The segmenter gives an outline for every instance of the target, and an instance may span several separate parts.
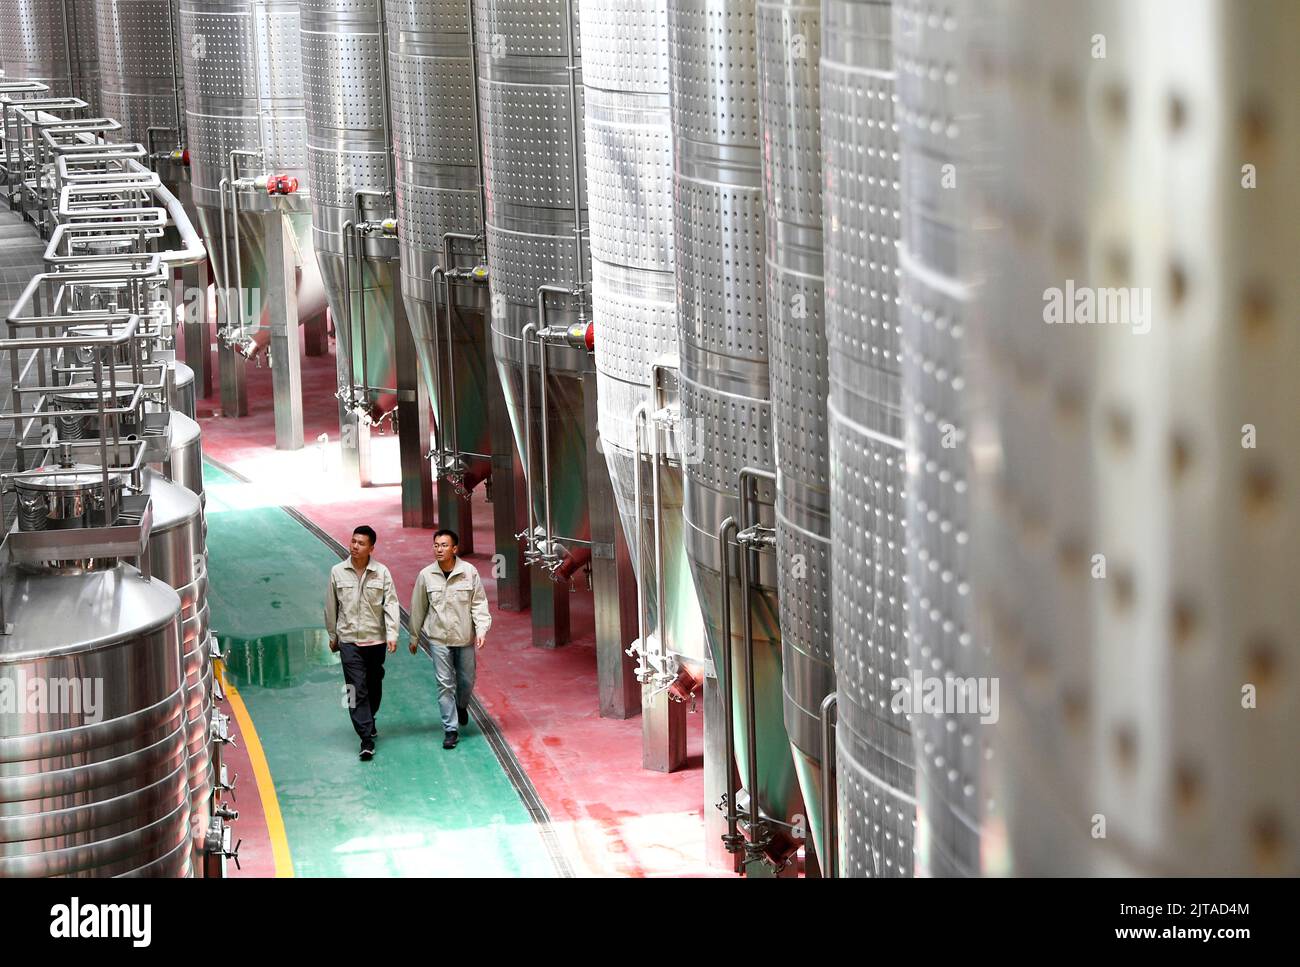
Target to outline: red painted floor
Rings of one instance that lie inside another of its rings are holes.
[[[590,594],[573,595],[574,642],[556,651],[532,648],[529,614],[493,611],[494,627],[479,664],[478,692],[537,789],[580,876],[689,876],[725,874],[706,865],[703,820],[702,713],[688,716],[688,768],[668,776],[641,769],[640,718],[620,721],[599,718]],[[333,356],[303,359],[304,419],[308,447],[298,452],[275,451],[270,370],[251,366],[248,371],[249,417],[238,419],[220,415],[219,388],[198,406],[205,453],[255,482],[269,502],[293,508],[345,545],[357,523],[370,523],[380,535],[376,555],[391,569],[404,603],[408,603],[416,575],[431,559],[431,531],[401,528],[397,442],[391,435],[373,438],[377,485],[364,489],[345,479],[340,464]],[[495,585],[488,562],[492,548],[491,509],[478,492],[475,502],[476,563],[495,603]],[[242,791],[251,796],[251,771]],[[247,840],[255,829],[236,829]]]

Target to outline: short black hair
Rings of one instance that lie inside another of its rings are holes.
[[[368,538],[372,547],[377,543],[377,536],[375,530],[368,525],[363,524],[354,528],[353,535],[362,535]]]
[[[435,541],[441,536],[446,536],[451,538],[454,547],[458,547],[459,543],[459,539],[458,535],[454,530],[448,529],[439,529],[433,536],[433,540]]]

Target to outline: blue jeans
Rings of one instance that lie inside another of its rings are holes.
[[[431,648],[439,690],[439,705],[444,731],[459,731],[457,709],[468,707],[475,682],[476,666],[475,646],[471,645],[458,647],[432,644]]]

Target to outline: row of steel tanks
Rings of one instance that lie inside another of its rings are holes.
[[[0,794],[5,804],[2,869],[9,875],[138,876],[220,875],[231,852],[227,820],[236,814],[220,799],[229,786],[219,752],[228,732],[213,671],[215,641],[209,628],[200,434],[192,418],[193,380],[175,360],[171,287],[179,267],[204,260],[203,248],[181,205],[157,175],[106,140],[106,125],[80,129],[84,137],[50,163],[63,183],[45,256],[49,271],[35,277],[8,316],[5,349],[23,361],[16,380],[6,379],[6,412],[21,414],[22,428],[3,455],[7,489],[3,592],[9,635],[3,636],[3,675],[21,696],[24,682],[43,682],[47,703],[60,696],[58,707],[6,709],[0,756],[8,765]],[[67,612],[78,614],[77,634],[68,634]]]
[[[1292,519],[1286,482],[1294,475],[1293,388],[1279,368],[1296,338],[1281,321],[1294,313],[1295,197],[1267,174],[1295,166],[1295,63],[1282,39],[1296,30],[1293,5],[1064,3],[840,2],[825,6],[822,82],[836,695],[835,856],[839,875],[1120,875],[1284,873],[1300,868],[1294,831],[1296,705],[1281,695],[1295,658]],[[1095,326],[1099,304],[1116,315]],[[1064,291],[1075,301],[1050,314]]]
[[[1299,201],[1285,183],[1300,161],[1300,109],[1293,95],[1300,74],[1290,41],[1300,28],[1300,11],[1291,2],[1012,3],[962,11],[970,96],[961,153],[975,164],[961,249],[976,283],[969,298],[973,591],[986,673],[1000,680],[1000,711],[974,809],[948,786],[949,814],[980,822],[982,870],[1032,875],[1293,875],[1300,870],[1295,742],[1300,726],[1295,680],[1300,654],[1293,580],[1296,562],[1297,391],[1288,367],[1298,348],[1295,252],[1300,249]],[[1108,315],[1084,315],[1091,292]]]

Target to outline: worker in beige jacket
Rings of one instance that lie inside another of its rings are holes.
[[[350,558],[332,567],[325,594],[324,619],[331,650],[340,653],[348,706],[353,726],[361,741],[359,757],[368,762],[374,756],[377,733],[376,719],[381,703],[385,655],[396,650],[400,627],[399,602],[389,569],[371,557],[376,540],[375,530],[362,524],[354,530],[350,544]]]
[[[444,729],[443,749],[456,748],[459,727],[468,723],[468,707],[475,681],[476,651],[483,648],[491,622],[487,598],[479,573],[473,565],[458,558],[458,535],[453,531],[444,529],[436,532],[434,539],[435,562],[421,571],[416,581],[410,612],[410,626],[413,632],[410,648],[413,655],[417,649],[416,632],[430,644],[439,688],[439,706]]]

